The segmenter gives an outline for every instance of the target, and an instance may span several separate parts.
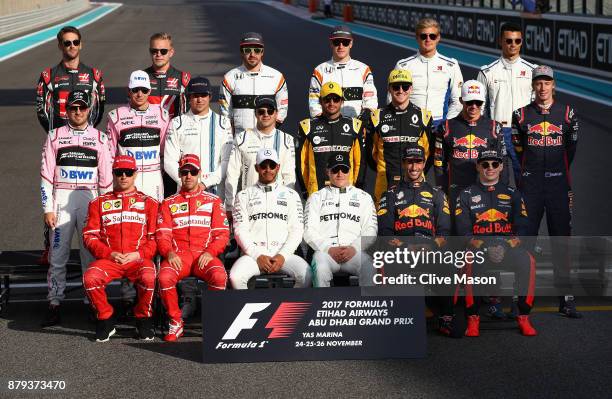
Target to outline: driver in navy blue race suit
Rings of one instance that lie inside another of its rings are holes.
[[[393,236],[414,237],[408,241],[395,239],[388,244],[396,247],[406,245],[413,250],[418,250],[423,247],[433,250],[444,246],[451,229],[451,218],[447,197],[439,187],[433,187],[425,181],[423,173],[426,162],[426,151],[421,145],[411,145],[404,148],[401,163],[403,179],[386,191],[381,198],[378,211],[378,235],[386,237]],[[460,339],[462,335],[455,327],[452,297],[439,295],[437,302],[439,309],[439,332],[444,335]],[[453,266],[441,265],[440,274],[447,276],[452,274]],[[438,268],[438,265],[430,265]]]
[[[528,236],[537,236],[542,218],[545,210],[549,235],[560,237],[554,239],[552,254],[553,258],[555,287],[565,290],[560,298],[559,311],[562,315],[572,318],[583,317],[576,309],[574,298],[570,293],[570,266],[569,237],[571,233],[571,214],[573,202],[573,194],[571,186],[570,168],[576,151],[579,127],[576,113],[571,106],[554,100],[555,84],[553,70],[547,66],[539,66],[533,70],[533,87],[535,95],[535,101],[526,106],[515,111],[512,119],[513,133],[513,143],[520,162],[521,176],[517,186],[523,193],[529,218]]]
[[[455,212],[457,235],[469,237],[468,249],[485,251],[483,263],[474,262],[465,266],[465,271],[468,276],[481,276],[487,268],[497,268],[514,271],[518,285],[518,310],[517,323],[522,334],[526,336],[534,336],[538,334],[529,321],[529,314],[533,305],[535,285],[535,261],[531,254],[522,246],[519,237],[526,233],[528,224],[527,213],[520,192],[501,182],[499,177],[503,167],[502,153],[495,149],[489,149],[481,152],[478,159],[477,169],[479,173],[478,182],[459,193]],[[468,282],[465,287],[465,294],[467,321],[466,336],[473,337],[479,336],[480,317],[478,313],[480,304],[479,295],[484,288]]]

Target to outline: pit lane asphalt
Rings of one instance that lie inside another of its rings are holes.
[[[193,392],[242,396],[333,396],[502,396],[515,397],[604,396],[610,381],[603,371],[610,358],[610,312],[589,313],[584,321],[565,320],[549,313],[534,315],[534,321],[540,328],[541,336],[531,339],[521,337],[514,331],[493,331],[476,340],[451,341],[430,335],[429,358],[417,361],[319,362],[203,366],[197,362],[200,351],[197,338],[187,338],[174,347],[156,343],[142,346],[127,338],[113,341],[110,345],[95,345],[88,341],[90,327],[74,316],[66,316],[66,329],[43,335],[36,326],[43,312],[39,304],[12,306],[8,318],[0,320],[0,341],[3,345],[2,377],[19,379],[51,377],[66,379],[70,396],[158,395],[162,391],[177,396]],[[84,29],[83,62],[103,69],[108,93],[107,112],[125,100],[125,87],[130,71],[150,65],[147,47],[149,35],[159,30],[172,32],[177,53],[172,61],[177,68],[208,76],[217,87],[224,73],[240,62],[236,47],[242,31],[261,31],[266,41],[266,63],[282,71],[288,81],[290,97],[289,115],[284,130],[295,131],[298,121],[307,116],[307,89],[312,68],[330,56],[326,40],[329,30],[257,3],[176,1],[126,1],[123,7]],[[34,114],[34,87],[41,70],[60,60],[54,43],[48,43],[0,64],[0,86],[1,156],[0,196],[2,228],[0,250],[42,248],[39,189],[40,150],[45,136]],[[610,108],[560,94],[560,100],[573,102],[581,118],[580,143],[573,170],[576,204],[574,223],[576,235],[610,235],[608,201],[611,195],[608,148],[612,148],[612,137],[608,128]],[[382,102],[386,75],[398,59],[411,55],[406,50],[358,36],[352,56],[371,65]],[[465,80],[474,77],[477,71],[462,67]],[[78,311],[76,303],[67,307]]]

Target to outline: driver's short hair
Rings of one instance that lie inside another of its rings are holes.
[[[155,40],[168,40],[172,44],[172,35],[166,32],[159,32],[154,34],[150,37],[150,42],[154,41]]]
[[[427,28],[433,27],[437,29],[438,33],[440,33],[440,26],[438,22],[435,19],[431,18],[423,18],[418,21],[418,22],[415,29],[415,34],[417,34],[421,31]]]

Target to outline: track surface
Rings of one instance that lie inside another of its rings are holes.
[[[205,366],[199,363],[200,347],[197,337],[187,338],[177,345],[141,344],[129,338],[131,331],[121,330],[122,337],[105,346],[89,342],[92,326],[83,321],[80,304],[66,305],[76,313],[65,318],[64,327],[42,334],[36,325],[42,316],[41,304],[11,306],[7,319],[0,319],[0,340],[3,344],[2,379],[66,379],[69,396],[87,397],[148,396],[181,396],[189,393],[280,396],[443,396],[562,397],[602,397],[609,393],[609,376],[604,371],[612,353],[610,312],[592,312],[582,321],[565,320],[551,313],[535,314],[535,325],[541,328],[541,336],[531,339],[520,337],[515,330],[486,330],[480,339],[457,342],[430,335],[428,359],[415,361],[321,362]],[[127,79],[132,70],[149,66],[148,37],[155,31],[171,31],[176,51],[172,64],[195,75],[206,74],[217,87],[224,73],[239,63],[238,42],[242,31],[261,31],[266,41],[266,63],[282,71],[287,78],[291,101],[285,131],[295,130],[298,121],[307,116],[307,89],[312,68],[330,56],[327,40],[328,29],[260,4],[247,2],[127,1],[117,11],[84,29],[83,62],[103,69],[108,93],[107,111],[124,102]],[[48,43],[0,64],[0,118],[2,125],[0,136],[0,204],[4,231],[0,236],[1,250],[40,248],[42,243],[39,189],[40,150],[45,136],[34,114],[34,86],[41,70],[59,60],[55,43]],[[581,119],[580,144],[573,171],[576,202],[574,223],[576,235],[611,235],[609,202],[612,192],[607,175],[611,162],[606,149],[612,147],[612,136],[609,129],[610,108],[561,94],[560,100],[574,103]],[[411,55],[398,47],[358,36],[352,56],[371,65],[382,102],[386,74],[398,59]],[[462,67],[465,80],[474,77],[477,71]]]

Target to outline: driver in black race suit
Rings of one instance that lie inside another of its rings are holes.
[[[455,210],[457,235],[469,237],[468,246],[472,249],[484,250],[486,254],[486,262],[481,264],[475,262],[466,266],[466,273],[478,276],[488,267],[496,266],[505,270],[514,271],[518,285],[518,306],[519,314],[516,319],[521,333],[526,336],[534,336],[538,334],[529,321],[529,314],[533,305],[535,285],[535,260],[529,252],[521,246],[520,237],[525,235],[528,224],[527,213],[520,192],[501,182],[500,177],[503,167],[503,156],[496,148],[480,151],[477,166],[479,177],[478,182],[470,186],[459,194]],[[478,337],[480,320],[479,311],[480,304],[479,295],[479,286],[466,284],[466,299],[467,327],[465,335],[471,337]]]
[[[363,130],[361,120],[342,116],[341,111],[343,103],[343,91],[339,84],[334,82],[327,82],[322,87],[320,93],[320,99],[323,111],[322,115],[315,118],[302,120],[299,126],[298,151],[296,151],[297,177],[305,191],[304,198],[329,184],[327,173],[328,158],[333,154],[342,153],[347,154],[350,167],[349,183],[356,186],[361,185],[365,170],[365,164],[362,160],[363,144]]]
[[[513,135],[513,143],[520,161],[521,176],[517,184],[524,196],[529,218],[528,236],[536,236],[545,210],[549,236],[560,236],[553,240],[554,247],[553,251],[554,275],[556,286],[566,290],[560,298],[559,311],[562,315],[572,318],[582,318],[581,313],[577,312],[574,297],[570,293],[570,254],[567,239],[571,234],[571,217],[573,202],[573,195],[569,168],[572,163],[577,147],[579,125],[575,110],[570,105],[564,104],[554,99],[555,82],[552,67],[540,66],[533,70],[533,87],[535,94],[535,101],[528,105],[515,111],[512,119]]]

